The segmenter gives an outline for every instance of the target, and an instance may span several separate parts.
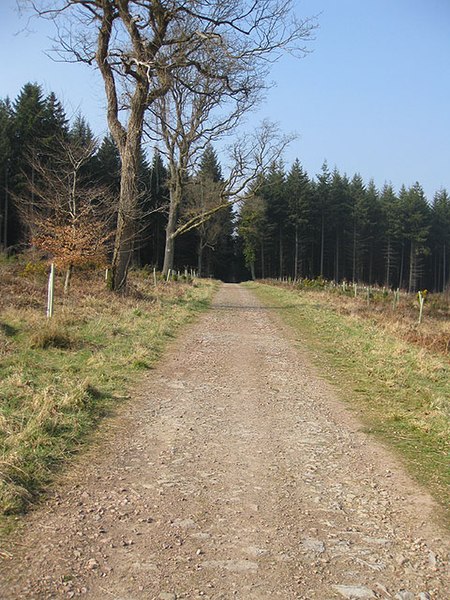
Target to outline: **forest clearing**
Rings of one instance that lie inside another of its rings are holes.
[[[428,407],[436,391],[444,393],[449,380],[440,369],[448,368],[448,356],[424,356],[424,351],[412,346],[400,349],[394,340],[385,340],[383,371],[377,363],[376,346],[361,317],[352,326],[328,308],[324,294],[318,310],[318,292],[300,294],[272,286],[251,283],[249,287],[226,284],[217,292],[210,310],[185,330],[156,367],[138,380],[129,374],[131,364],[141,371],[154,344],[139,337],[125,358],[116,346],[115,380],[92,380],[97,393],[86,396],[83,402],[103,405],[102,392],[122,381],[123,396],[131,395],[100,426],[99,433],[28,516],[20,518],[21,526],[4,538],[0,583],[2,599],[74,597],[99,598],[220,598],[263,599],[274,597],[311,600],[327,598],[428,598],[444,600],[449,582],[446,562],[449,546],[443,503],[446,480],[443,468],[445,444],[444,404]],[[128,298],[124,305],[126,339],[153,324],[151,308],[145,308],[145,299]],[[175,283],[156,293],[169,311],[168,324],[175,313],[187,312],[186,284]],[[422,440],[429,435],[429,442],[414,453],[409,446],[401,459],[376,440],[375,433],[386,441],[393,432],[392,421],[401,435],[393,444],[407,447],[420,423]],[[116,312],[109,297],[96,308],[91,297],[75,301],[97,323]],[[398,394],[423,384],[427,377],[437,388],[416,388],[425,399],[403,407]],[[214,287],[203,282],[194,292],[203,308]],[[398,369],[397,357],[415,379],[401,381],[403,373],[385,373],[388,364]],[[363,369],[373,391],[368,402],[356,401],[364,392]],[[347,341],[328,343],[316,333],[341,338],[345,324]],[[419,486],[404,471],[408,463],[426,485]],[[150,281],[132,278],[143,297]],[[89,347],[89,353],[98,362],[100,349]],[[101,354],[112,357],[104,337]],[[351,349],[368,356],[369,367]],[[421,361],[423,372],[418,372],[414,359]],[[58,416],[50,411],[56,427]],[[361,328],[359,341],[354,332]]]

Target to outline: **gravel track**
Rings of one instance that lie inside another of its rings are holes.
[[[92,600],[263,599],[327,600],[347,598],[392,598],[396,600],[446,600],[450,597],[449,542],[447,532],[431,522],[437,509],[430,497],[411,481],[390,453],[361,431],[361,424],[343,405],[279,321],[277,308],[263,308],[246,288],[226,283],[217,293],[213,307],[181,336],[158,367],[145,378],[129,405],[101,431],[92,449],[82,456],[46,502],[26,518],[23,530],[13,538],[12,557],[0,564],[0,598],[4,600],[84,597]]]

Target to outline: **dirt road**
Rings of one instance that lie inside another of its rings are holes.
[[[147,377],[134,401],[108,428],[108,432],[82,460],[54,495],[28,518],[10,559],[1,562],[0,599],[84,597],[95,600],[182,599],[265,600],[271,598],[321,600],[346,598],[449,599],[448,536],[430,523],[435,506],[406,476],[397,462],[361,430],[361,426],[337,399],[279,323],[276,308],[262,308],[248,290],[236,285],[223,285],[211,310],[186,332],[159,366]]]

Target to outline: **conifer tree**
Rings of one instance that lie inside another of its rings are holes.
[[[363,253],[363,233],[366,226],[368,217],[367,213],[366,190],[362,178],[359,173],[353,176],[349,186],[349,194],[351,210],[352,224],[352,281],[355,282],[359,279],[362,271]]]
[[[399,246],[401,239],[400,207],[398,198],[395,194],[392,185],[385,183],[380,196],[381,220],[382,234],[384,245],[384,261],[385,265],[384,274],[384,282],[387,287],[391,287],[394,281],[394,275],[397,270],[398,273]]]
[[[118,193],[120,184],[120,157],[115,143],[111,135],[109,134],[104,137],[95,157],[95,178],[101,184],[109,186],[113,193]]]
[[[12,188],[12,199],[17,195],[23,196],[27,188],[26,180],[33,180],[37,175],[31,164],[40,156],[45,129],[45,102],[41,86],[36,83],[26,83],[13,103],[13,126],[14,130],[12,150],[10,187]],[[10,220],[10,227],[12,231],[11,243],[16,244],[24,239],[29,233],[29,225],[26,218],[20,219],[15,201],[11,202]],[[30,197],[30,202],[34,199]]]
[[[266,211],[269,228],[268,235],[269,233],[270,260],[269,269],[273,276],[283,277],[285,273],[286,259],[285,254],[287,238],[287,234],[290,226],[289,219],[289,204],[286,189],[286,177],[284,166],[280,161],[272,164],[270,169],[264,179],[260,192],[266,203]]]
[[[43,136],[41,142],[44,146],[51,147],[61,138],[66,138],[68,134],[68,120],[62,105],[53,92],[52,92],[45,98],[43,113]]]
[[[303,275],[303,264],[306,257],[306,248],[310,238],[311,212],[311,188],[308,176],[301,166],[300,161],[296,158],[286,178],[286,191],[288,199],[289,209],[289,217],[294,229],[294,266],[293,271],[294,279]]]
[[[320,173],[317,177],[317,184],[315,188],[315,211],[319,218],[320,246],[319,277],[324,278],[325,245],[326,235],[327,217],[329,217],[330,187],[331,174],[328,169],[328,165],[326,161],[324,161]]]
[[[346,254],[345,250],[348,232],[348,227],[351,222],[351,203],[349,191],[349,182],[346,175],[341,175],[336,167],[333,171],[330,184],[330,193],[329,212],[332,225],[331,229],[334,245],[333,270],[333,278],[337,283],[342,278],[347,276],[346,267]]]
[[[212,215],[209,219],[200,223],[196,230],[198,236],[197,267],[200,277],[204,270],[208,276],[215,272],[215,264],[223,259],[220,254],[228,254],[232,230],[232,210],[230,204],[229,208],[225,208]],[[222,172],[217,155],[213,148],[212,144],[208,143],[201,157],[198,171],[188,187],[188,205],[193,214],[202,214],[223,204],[222,192],[223,184]]]
[[[15,151],[23,156],[24,150],[42,142],[45,129],[46,106],[41,86],[36,83],[27,83],[23,87],[13,105],[14,113],[14,120],[15,138],[16,146]]]
[[[420,278],[420,257],[424,255],[428,249],[426,245],[431,224],[430,215],[430,209],[421,186],[417,181],[406,193],[401,192],[400,196],[403,227],[403,237],[408,246],[409,254],[408,292],[415,291]]]
[[[260,251],[260,277],[265,279],[264,248],[264,240],[267,230],[266,202],[262,197],[254,195],[248,198],[243,205],[239,216],[238,227],[238,232],[242,242],[244,258],[246,267],[250,270],[252,279],[256,279],[256,264],[258,253]]]
[[[382,224],[380,198],[379,192],[375,185],[374,181],[370,180],[367,186],[365,197],[367,207],[366,214],[367,216],[366,225],[363,233],[366,251],[365,268],[364,276],[369,285],[375,281],[382,282],[382,261],[377,260],[382,253],[382,233],[380,230]],[[377,276],[375,280],[375,273]]]
[[[10,187],[13,132],[13,110],[8,98],[4,101],[0,99],[0,192],[1,196],[0,203],[0,248],[6,250],[9,244],[9,231],[10,225],[9,221],[10,201],[9,187]]]
[[[432,207],[432,230],[433,246],[435,253],[435,264],[436,268],[434,284],[436,289],[444,292],[447,288],[449,280],[449,265],[450,243],[450,198],[446,189],[440,189],[434,196]]]
[[[168,173],[158,149],[154,149],[150,171],[150,198],[152,214],[150,229],[151,254],[148,260],[161,271],[163,265],[165,241],[165,232],[167,221],[167,216],[169,197],[167,183]]]
[[[87,121],[84,116],[78,113],[73,123],[70,128],[69,133],[69,137],[71,141],[84,147],[87,147],[95,143],[95,137]]]

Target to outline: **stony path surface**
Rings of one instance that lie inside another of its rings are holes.
[[[248,290],[236,285],[224,285],[217,295],[214,307],[189,329],[156,370],[149,374],[134,402],[108,428],[108,433],[79,464],[55,494],[27,519],[26,526],[12,551],[13,558],[2,562],[0,574],[0,599],[82,597],[97,600],[179,599],[244,600],[289,599],[327,600],[343,598],[449,599],[448,536],[430,522],[435,507],[427,495],[420,492],[390,455],[360,431],[360,424],[346,411],[278,323],[275,309],[262,309]]]

